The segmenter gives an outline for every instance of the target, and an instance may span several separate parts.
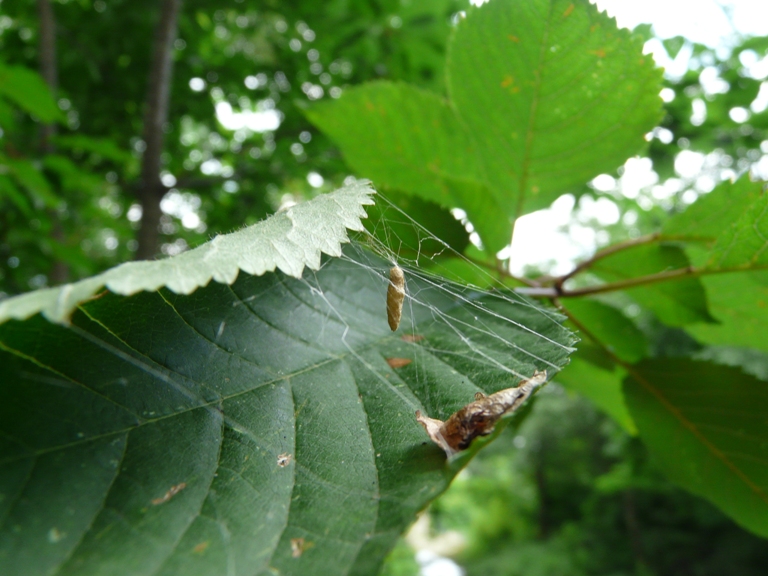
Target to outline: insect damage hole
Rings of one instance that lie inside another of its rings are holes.
[[[389,326],[392,331],[396,331],[400,323],[405,295],[405,280],[403,271],[399,266],[395,265],[390,269],[389,282],[387,293],[387,318]]]

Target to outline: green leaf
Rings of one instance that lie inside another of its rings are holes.
[[[714,321],[708,312],[706,295],[699,279],[692,277],[671,281],[662,281],[628,289],[626,293],[643,306],[654,312],[661,321],[671,326],[681,326],[695,322],[709,322]],[[607,281],[617,281],[689,267],[690,263],[680,247],[669,245],[643,245],[632,249],[618,252],[596,262],[591,268],[598,276]]]
[[[100,575],[341,574],[375,574],[387,552],[419,511],[444,489],[466,460],[447,460],[414,419],[417,408],[442,419],[472,399],[478,390],[492,392],[512,385],[538,367],[554,373],[566,362],[574,340],[555,313],[512,295],[479,293],[407,271],[409,298],[403,321],[411,338],[391,333],[383,313],[389,263],[354,248],[298,280],[278,273],[257,277],[243,274],[230,286],[212,283],[187,296],[164,290],[125,297],[109,294],[82,304],[67,325],[51,324],[40,317],[0,324],[0,475],[1,479],[0,574]],[[413,360],[400,369],[387,365],[391,357]]]
[[[0,64],[0,95],[4,96],[29,113],[35,116],[44,123],[62,122],[64,118],[45,83],[39,74],[27,68],[19,66],[7,66]]]
[[[572,357],[568,366],[555,377],[557,381],[569,390],[581,394],[593,402],[610,416],[630,434],[637,435],[637,429],[627,408],[622,390],[621,382],[625,372],[617,368],[613,370],[602,369],[582,359],[578,353]]]
[[[306,112],[307,117],[341,147],[346,161],[352,168],[381,185],[419,196],[449,209],[458,207],[464,209],[486,245],[494,252],[511,242],[511,224],[503,209],[494,200],[483,183],[473,145],[447,101],[433,94],[402,84],[376,82],[346,90],[339,100],[317,104]]]
[[[57,207],[61,201],[55,196],[50,184],[43,174],[39,171],[31,161],[16,159],[7,159],[6,157],[5,162],[10,169],[12,175],[21,187],[26,189],[33,198],[48,207],[53,208]]]
[[[768,384],[731,367],[682,359],[657,359],[644,361],[633,368],[632,375],[625,380],[625,393],[628,407],[644,441],[660,466],[670,478],[692,492],[711,501],[742,526],[764,537],[768,537],[768,430],[766,422],[768,411]]]
[[[648,344],[643,334],[630,319],[617,309],[594,300],[583,298],[567,298],[560,301],[579,322],[583,326],[603,344],[621,359],[633,363],[638,361],[648,353]]]
[[[495,1],[470,9],[466,18],[458,23],[454,39],[449,45],[447,70],[450,99],[472,135],[493,192],[512,217],[548,206],[557,196],[603,172],[610,172],[645,146],[644,136],[661,118],[661,74],[650,55],[642,55],[643,39],[617,27],[615,21],[584,0],[533,0],[525,2]]]
[[[510,221],[526,212],[545,207],[565,191],[619,165],[645,145],[644,136],[661,117],[660,74],[650,56],[642,56],[642,39],[622,29],[584,0],[576,3],[544,0],[523,3],[499,0],[469,11],[469,16],[460,22],[450,48],[447,70],[451,101],[406,85],[377,82],[346,90],[339,100],[316,104],[306,112],[308,118],[338,144],[349,166],[379,184],[420,196],[448,208],[458,207],[465,210],[491,255],[510,242]],[[561,39],[553,46],[551,38]]]
[[[49,154],[44,157],[43,164],[45,168],[59,177],[61,189],[66,192],[95,195],[99,192],[103,190],[104,183],[104,179],[94,174],[89,170],[85,170],[66,157],[58,154]]]
[[[699,238],[713,241],[731,226],[735,224],[760,196],[765,184],[760,182],[751,181],[749,177],[745,176],[734,182],[727,181],[720,184],[713,190],[707,194],[701,196],[690,206],[684,211],[664,221],[663,229],[665,234],[676,234]]]
[[[80,134],[74,134],[70,135],[56,135],[53,140],[57,147],[78,152],[84,151],[93,153],[105,158],[121,164],[129,162],[132,157],[129,152],[118,147],[116,143],[112,139],[106,138],[96,138]]]
[[[667,53],[671,59],[675,59],[683,47],[686,43],[685,37],[681,36],[675,36],[670,38],[664,39],[662,42]]]
[[[748,268],[768,265],[768,194],[762,192],[760,196],[747,208],[739,219],[719,236],[710,253],[707,267],[716,269],[741,267]]]
[[[768,270],[736,273],[707,275],[700,278],[706,290],[710,310],[717,324],[695,324],[686,326],[686,330],[702,343],[744,346],[768,351],[768,338],[766,338],[766,326],[768,326]]]
[[[7,176],[0,174],[0,198],[6,197],[27,217],[32,218],[34,213],[29,203],[22,192],[18,189],[12,180]]]
[[[195,249],[164,260],[126,263],[93,277],[71,284],[37,291],[0,301],[0,324],[10,318],[23,319],[40,312],[53,322],[66,322],[77,305],[94,296],[103,286],[116,294],[129,295],[143,290],[152,291],[164,286],[177,293],[188,294],[213,280],[228,284],[234,282],[240,270],[257,275],[278,268],[289,276],[300,277],[305,266],[315,270],[320,267],[322,253],[337,256],[341,254],[341,243],[348,241],[346,229],[362,231],[361,218],[365,217],[363,206],[374,203],[370,197],[374,192],[366,181],[358,181],[331,194],[323,195],[282,212],[265,221],[235,233],[217,236],[211,241]]]

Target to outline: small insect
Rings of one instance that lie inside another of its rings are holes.
[[[390,280],[387,292],[387,317],[389,326],[392,331],[396,331],[400,323],[405,293],[405,280],[403,270],[398,266],[393,266],[390,270]]]
[[[487,396],[479,392],[475,395],[475,401],[468,404],[453,414],[445,422],[422,415],[420,411],[416,411],[416,419],[425,429],[431,440],[443,449],[449,457],[469,447],[474,438],[490,434],[501,417],[517,410],[537,388],[546,382],[546,371],[536,371],[531,378],[520,383],[517,387],[505,389]]]

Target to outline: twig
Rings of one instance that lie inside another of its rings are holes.
[[[569,290],[560,288],[558,291],[557,286],[529,288],[525,287],[515,288],[515,292],[533,297],[542,298],[576,297],[622,290],[648,284],[714,274],[756,271],[768,269],[768,264],[756,266],[752,265],[745,265],[726,268],[696,268],[692,266],[662,272],[599,285]]]
[[[707,273],[705,269],[696,269],[692,265],[684,268],[664,271],[657,273],[604,284],[596,286],[590,286],[571,290],[561,289],[559,295],[565,297],[573,297],[622,290],[634,287],[677,279],[684,277],[696,277]]]
[[[554,286],[561,290],[564,283],[569,279],[586,269],[590,268],[595,262],[624,250],[630,249],[639,246],[662,241],[708,241],[712,238],[680,235],[664,235],[660,232],[654,233],[631,239],[612,245],[598,251],[591,257],[575,266],[570,272],[554,280]]]

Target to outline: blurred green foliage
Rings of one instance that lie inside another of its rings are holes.
[[[750,576],[762,574],[768,558],[766,541],[741,529],[711,505],[671,485],[660,474],[638,438],[630,436],[586,401],[565,392],[562,388],[549,387],[536,398],[536,405],[521,426],[507,430],[474,460],[430,510],[436,530],[457,530],[467,536],[466,548],[455,556],[468,575],[504,576],[653,575],[684,574],[711,576],[727,573]]]
[[[174,54],[174,74],[163,164],[170,193],[161,225],[165,254],[173,254],[207,240],[211,235],[255,222],[276,210],[285,194],[299,199],[338,187],[349,173],[331,143],[306,120],[300,108],[316,98],[338,95],[345,86],[376,78],[396,78],[439,91],[444,90],[442,67],[451,18],[463,3],[458,0],[399,1],[263,2],[257,8],[241,1],[213,2],[193,0],[184,2]],[[153,30],[158,16],[159,3],[145,0],[98,2],[54,2],[57,33],[59,85],[53,106],[36,73],[38,58],[38,18],[33,1],[5,0],[0,5],[3,17],[0,39],[0,78],[23,73],[26,84],[15,82],[13,95],[4,80],[0,94],[0,163],[35,161],[26,181],[0,171],[0,292],[14,294],[45,285],[54,262],[60,259],[69,263],[72,281],[132,258],[139,216],[136,212],[143,113]],[[280,121],[278,129],[228,129],[217,120],[216,106],[228,105],[236,112],[278,114]],[[36,118],[51,121],[61,117],[54,158],[42,158]],[[54,207],[63,228],[63,241],[51,241],[54,212],[38,210],[43,206]],[[317,189],[306,182],[309,172],[319,172],[326,184]],[[182,223],[183,214],[195,212],[199,220]]]

